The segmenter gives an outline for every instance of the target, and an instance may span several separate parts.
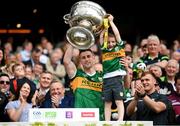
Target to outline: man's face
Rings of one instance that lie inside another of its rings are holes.
[[[35,63],[39,63],[40,57],[42,53],[40,52],[33,52],[32,57]]]
[[[166,74],[171,77],[174,77],[179,70],[177,66],[178,64],[174,61],[170,61],[172,62],[169,62],[165,68]]]
[[[8,77],[6,76],[1,76],[0,79],[0,90],[3,92],[9,91],[10,85],[10,81]]]
[[[156,81],[155,80],[152,76],[151,74],[148,74],[144,76],[141,78],[141,83],[143,84],[145,91],[149,91],[153,89],[154,88],[155,88]]]
[[[157,54],[159,51],[159,45],[160,45],[157,41],[153,40],[149,40],[148,45],[147,43],[148,53],[152,54],[150,53]]]
[[[52,80],[52,75],[48,73],[42,73],[40,77],[40,86],[43,88],[49,88],[50,84]]]
[[[53,82],[50,88],[50,92],[51,96],[55,96],[62,97],[64,96],[65,90],[63,86],[61,86],[63,85],[58,82],[55,82],[54,84]]]
[[[51,55],[50,59],[52,63],[53,64],[57,64],[58,62],[59,61],[60,61],[58,53],[55,53],[51,54]]]
[[[43,71],[43,66],[38,64],[35,64],[34,68],[33,69],[35,75],[40,75]]]
[[[86,52],[82,52],[80,55],[80,62],[85,69],[87,68],[87,69],[92,67],[94,65],[95,59],[95,58],[92,52],[88,51],[84,51]]]
[[[158,78],[162,76],[162,72],[160,67],[159,69],[158,66],[153,66],[155,67],[152,67],[148,70],[151,71],[157,78],[158,76]]]

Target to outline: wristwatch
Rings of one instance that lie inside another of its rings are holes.
[[[146,95],[146,93],[142,94],[139,93],[137,94],[139,98],[144,98]]]

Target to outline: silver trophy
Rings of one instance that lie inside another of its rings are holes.
[[[99,35],[103,28],[103,20],[106,14],[105,10],[98,4],[94,2],[90,1],[79,1],[73,5],[69,14],[64,15],[64,17],[63,18],[66,24],[69,24],[70,28],[67,30],[66,37],[69,43],[73,46],[79,49],[87,49],[91,47],[95,42],[95,37]]]

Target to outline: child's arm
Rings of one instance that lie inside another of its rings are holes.
[[[112,15],[108,16],[108,18],[109,22],[114,34],[117,41],[117,42],[121,42],[121,38],[118,28],[116,26],[113,21],[114,17]]]

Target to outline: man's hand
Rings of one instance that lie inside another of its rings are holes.
[[[146,93],[144,89],[144,87],[139,80],[138,82],[137,80],[136,84],[136,88],[137,96],[141,98],[141,96],[144,97]]]
[[[60,101],[60,97],[57,95],[55,95],[51,97],[52,104],[57,108],[59,105]]]
[[[122,57],[120,61],[120,62],[126,69],[127,71],[128,67],[128,63],[126,57]]]

